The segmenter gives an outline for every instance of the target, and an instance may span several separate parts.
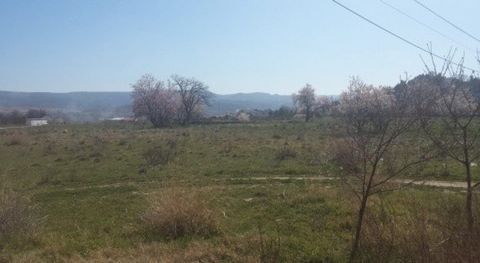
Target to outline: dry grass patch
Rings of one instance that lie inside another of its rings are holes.
[[[19,195],[11,191],[2,189],[0,192],[0,252],[4,247],[17,245],[22,241],[33,238],[35,235],[38,224],[39,223],[33,212],[33,208],[30,204],[27,199],[23,198]]]
[[[184,245],[177,242],[153,242],[129,248],[118,248],[108,247],[97,250],[84,256],[78,254],[72,255],[65,255],[55,250],[45,251],[34,251],[10,257],[4,261],[9,262],[25,263],[36,262],[68,262],[76,263],[99,262],[115,262],[122,263],[139,262],[184,263],[191,262],[214,263],[228,262],[233,263],[263,263],[262,259],[257,253],[259,241],[248,237],[235,238],[221,237],[223,238],[212,240],[197,240]]]
[[[14,133],[10,135],[6,138],[5,145],[7,146],[11,146],[22,145],[25,141],[25,137],[23,134],[19,133]]]
[[[239,244],[233,244],[225,240],[215,244],[204,242],[192,242],[185,247],[172,243],[156,243],[144,244],[134,248],[125,249],[111,248],[105,248],[97,251],[85,257],[77,256],[69,257],[57,255],[54,259],[55,262],[72,262],[76,263],[99,262],[116,262],[120,263],[141,262],[182,263],[191,262],[214,263],[226,262],[239,263],[253,263],[260,262],[257,258],[243,255],[243,251],[237,251]],[[41,254],[35,253],[16,257],[11,261],[16,262],[36,262],[44,260]]]
[[[463,200],[457,200],[445,198],[433,202],[433,207],[426,205],[424,201],[409,197],[408,200],[396,200],[406,207],[399,213],[398,209],[387,203],[379,203],[379,210],[371,213],[367,216],[362,247],[362,260],[370,262],[390,261],[409,262],[475,262],[480,257],[480,253],[477,248],[480,241],[480,228],[478,224],[474,227],[473,232],[469,232],[466,228],[466,217],[464,211]]]
[[[205,200],[197,193],[186,190],[167,190],[160,193],[151,198],[151,203],[150,207],[141,217],[151,235],[172,239],[182,237],[188,237],[192,236],[207,237],[219,232],[216,216]]]

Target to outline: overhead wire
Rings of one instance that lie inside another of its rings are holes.
[[[471,70],[473,74],[476,70],[470,67],[465,66],[461,64],[454,62],[450,59],[439,55],[430,50],[428,50],[425,48],[399,35],[375,22],[359,13],[345,5],[336,0],[332,0],[334,3],[341,7],[360,18],[380,29],[385,32],[410,45],[438,59],[442,60],[447,63],[457,66],[458,66],[464,69]]]
[[[476,37],[470,33],[463,29],[459,26],[455,24],[438,13],[423,3],[417,0],[412,0],[416,3],[434,15],[450,25],[458,30],[462,32],[471,38],[475,40],[480,43],[480,39]]]
[[[460,46],[473,52],[477,52],[475,50],[470,47],[469,47],[455,39],[445,34],[431,26],[423,22],[409,14],[399,8],[384,0],[378,0],[382,3],[390,8],[394,10],[398,13],[410,19],[418,24],[423,26],[424,27],[450,41]]]

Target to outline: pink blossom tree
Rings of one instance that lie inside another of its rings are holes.
[[[172,123],[172,122],[176,116],[178,101],[178,97],[176,93],[173,89],[167,88],[163,82],[155,79],[151,74],[145,74],[136,83],[132,85],[133,91],[132,95],[133,99],[133,111],[136,117],[146,117],[156,128],[160,127],[164,127]]]

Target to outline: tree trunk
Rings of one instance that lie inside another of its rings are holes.
[[[472,205],[472,193],[471,174],[471,170],[470,163],[468,158],[465,158],[469,161],[465,163],[466,173],[467,188],[466,197],[466,206],[467,232],[465,237],[466,245],[468,246],[467,251],[468,251],[466,256],[467,258],[467,262],[475,262],[473,258],[472,259],[472,255],[470,247],[472,246],[473,238],[473,225],[474,219]]]
[[[187,113],[182,122],[183,127],[184,125],[185,127],[188,123],[189,125],[190,119],[189,121],[190,117],[189,119],[188,115]]]
[[[467,183],[466,204],[466,208],[467,224],[469,233],[472,233],[473,229],[473,225],[474,219],[473,215],[472,202],[472,180],[470,163],[467,163],[465,168],[466,168],[467,177],[466,179]]]
[[[361,234],[363,223],[364,214],[365,214],[368,197],[368,195],[364,195],[363,194],[360,208],[358,212],[358,216],[357,219],[355,236],[352,244],[352,248],[349,262],[353,262],[357,254],[360,242]]]
[[[307,108],[305,112],[305,122],[309,122],[311,118],[311,116],[310,109]]]
[[[469,237],[473,230],[473,223],[474,221],[472,205],[472,183],[471,166],[469,153],[467,143],[467,132],[464,128],[463,133],[463,137],[464,157],[465,163],[464,163],[466,171],[467,192],[466,195],[466,208],[467,224],[469,235]]]
[[[190,122],[190,117],[191,119],[190,115],[191,115],[190,111],[186,108],[184,111],[184,115],[182,121],[181,119],[181,124],[184,126],[188,125]]]

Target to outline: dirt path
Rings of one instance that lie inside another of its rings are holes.
[[[447,181],[427,180],[415,181],[407,179],[397,179],[393,182],[404,184],[410,184],[417,185],[430,186],[444,188],[456,188],[465,189],[468,187],[467,186],[466,182],[452,181]]]
[[[395,179],[391,182],[402,184],[409,184],[419,186],[429,186],[443,188],[453,188],[466,189],[467,187],[466,182],[454,181],[425,180],[400,179]],[[286,181],[296,180],[301,181],[305,180],[310,181],[321,181],[338,180],[338,177],[315,176],[317,177],[297,177],[277,176],[272,177],[253,177],[233,178],[229,179],[234,180],[246,181],[250,180],[257,181],[265,181],[269,180]]]
[[[22,129],[31,127],[29,126],[17,126],[15,127],[0,127],[0,130],[17,129]]]
[[[273,176],[269,177],[263,176],[265,177],[240,177],[220,179],[215,179],[212,181],[219,182],[226,181],[235,182],[262,181],[278,181],[282,182],[289,181],[331,181],[338,180],[338,177],[316,176],[297,176],[293,177],[285,176]],[[428,186],[442,188],[447,188],[466,189],[466,183],[458,181],[450,181],[428,180],[397,179],[391,181],[391,182],[405,185],[409,184],[417,186]],[[117,183],[97,185],[84,186],[74,187],[68,187],[61,190],[72,191],[85,190],[95,188],[121,187],[122,186],[133,186],[137,183],[129,182],[125,182],[123,183]],[[187,181],[181,181],[184,182],[192,182],[192,180]]]

